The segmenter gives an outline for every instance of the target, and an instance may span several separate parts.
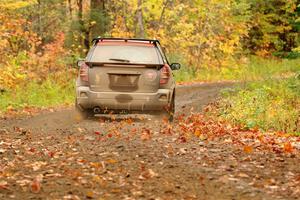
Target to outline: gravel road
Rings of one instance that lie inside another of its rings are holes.
[[[292,153],[286,154],[255,150],[250,153],[245,151],[244,147],[227,142],[232,139],[219,137],[213,140],[208,140],[191,137],[182,138],[176,127],[181,124],[178,118],[171,124],[146,116],[133,116],[132,120],[124,116],[100,116],[82,121],[78,121],[72,109],[64,109],[59,111],[41,113],[36,116],[16,119],[0,120],[0,199],[122,199],[126,200],[137,199],[169,200],[178,199],[191,200],[195,199],[204,200],[281,199],[300,199],[300,157],[298,153]],[[197,84],[186,86],[178,86],[176,94],[176,117],[193,112],[200,112],[203,106],[216,99],[221,89],[234,86],[230,83],[215,83],[213,84]]]

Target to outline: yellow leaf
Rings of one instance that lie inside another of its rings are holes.
[[[89,191],[86,193],[86,197],[89,198],[94,198],[94,192],[93,191]]]

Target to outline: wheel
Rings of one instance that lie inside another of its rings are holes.
[[[164,110],[164,111],[159,113],[160,117],[161,118],[165,120],[166,118],[169,122],[173,122],[174,118],[175,110],[175,96],[174,94],[170,103],[171,104],[167,106]]]
[[[175,95],[173,95],[170,106],[169,107],[168,114],[168,118],[169,122],[173,122],[175,113]]]
[[[90,110],[86,110],[81,108],[81,107],[78,106],[77,102],[75,102],[75,119],[78,120],[82,120],[86,119],[91,116],[92,116],[92,114]]]

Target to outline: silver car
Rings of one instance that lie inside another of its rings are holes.
[[[135,39],[113,38],[97,38],[93,40],[93,45],[89,51],[86,58],[78,61],[79,73],[76,83],[76,110],[81,116],[85,118],[94,114],[108,113],[112,112],[117,113],[133,113],[162,114],[167,116],[171,122],[175,111],[175,81],[171,70],[180,70],[180,63],[169,64],[158,40]]]

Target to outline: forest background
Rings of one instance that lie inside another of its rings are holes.
[[[99,36],[105,37],[154,38],[159,39],[164,47],[171,62],[179,62],[184,66],[175,75],[178,82],[188,82],[237,81],[248,82],[243,87],[225,91],[222,98],[213,112],[216,116],[237,124],[242,124],[248,128],[258,127],[265,130],[273,129],[298,134],[300,129],[300,0],[108,0],[0,0],[0,114],[37,107],[47,107],[74,103],[74,81],[77,72],[76,65],[77,59],[84,57],[89,48],[92,38]]]

